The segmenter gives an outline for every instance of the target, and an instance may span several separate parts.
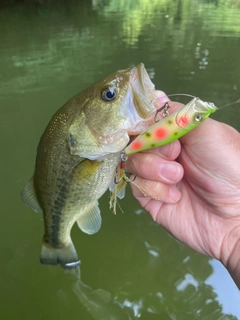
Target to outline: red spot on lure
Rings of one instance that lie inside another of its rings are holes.
[[[160,139],[164,139],[167,135],[167,130],[164,128],[158,128],[154,133],[154,137],[159,140]]]
[[[189,120],[187,116],[186,115],[182,115],[184,116],[179,117],[178,121],[178,125],[181,127],[185,127],[189,124]]]
[[[134,141],[131,145],[132,150],[134,150],[139,151],[143,146],[142,142],[138,141]]]

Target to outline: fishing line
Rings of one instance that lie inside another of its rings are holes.
[[[239,99],[235,101],[224,105],[218,108],[218,109],[222,109],[229,106],[239,103],[240,103],[240,99]]]
[[[230,103],[228,103],[222,106],[217,108],[219,110],[224,108],[235,104],[240,103],[240,97],[239,99]],[[177,93],[175,94],[170,94],[166,95],[169,97],[174,96],[186,96],[190,97],[195,98],[195,96],[187,94]]]
[[[167,95],[168,97],[173,96],[186,96],[190,97],[195,98],[195,96],[188,94],[179,93],[175,94],[169,94]]]

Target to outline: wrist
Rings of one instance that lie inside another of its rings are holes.
[[[221,257],[220,259],[221,261],[228,271],[238,287],[240,290],[240,225],[236,227],[225,237],[221,250]]]

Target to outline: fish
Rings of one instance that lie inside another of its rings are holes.
[[[199,97],[194,97],[191,101],[176,111],[171,114],[164,117],[164,118],[150,126],[142,133],[135,138],[124,150],[121,157],[127,159],[127,156],[138,152],[161,146],[168,144],[180,138],[198,126],[204,121],[213,113],[219,109],[211,102],[203,102]],[[170,106],[166,102],[165,111],[163,106],[161,109],[165,113]]]
[[[153,122],[156,109],[153,103],[155,87],[142,63],[134,67],[117,71],[94,84],[73,97],[67,102],[54,114],[41,137],[37,150],[34,174],[21,193],[21,200],[34,211],[43,213],[44,227],[44,233],[40,255],[40,263],[47,265],[59,265],[65,269],[75,268],[81,263],[71,238],[71,230],[75,222],[82,231],[88,234],[93,234],[99,231],[102,221],[98,201],[108,188],[113,188],[115,172],[121,161],[120,153],[128,144],[132,135],[137,135],[147,129]],[[124,185],[117,193],[119,198],[124,198]]]

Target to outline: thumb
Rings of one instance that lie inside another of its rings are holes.
[[[218,192],[222,193],[226,192],[226,181],[230,186],[234,185],[240,187],[239,170],[240,148],[240,134],[233,128],[223,123],[221,123],[212,119],[207,119],[206,121],[183,137],[180,140],[182,147],[182,151],[180,157],[180,161],[184,168],[185,172],[190,179],[194,178],[195,182],[201,183],[210,192],[214,193]]]

